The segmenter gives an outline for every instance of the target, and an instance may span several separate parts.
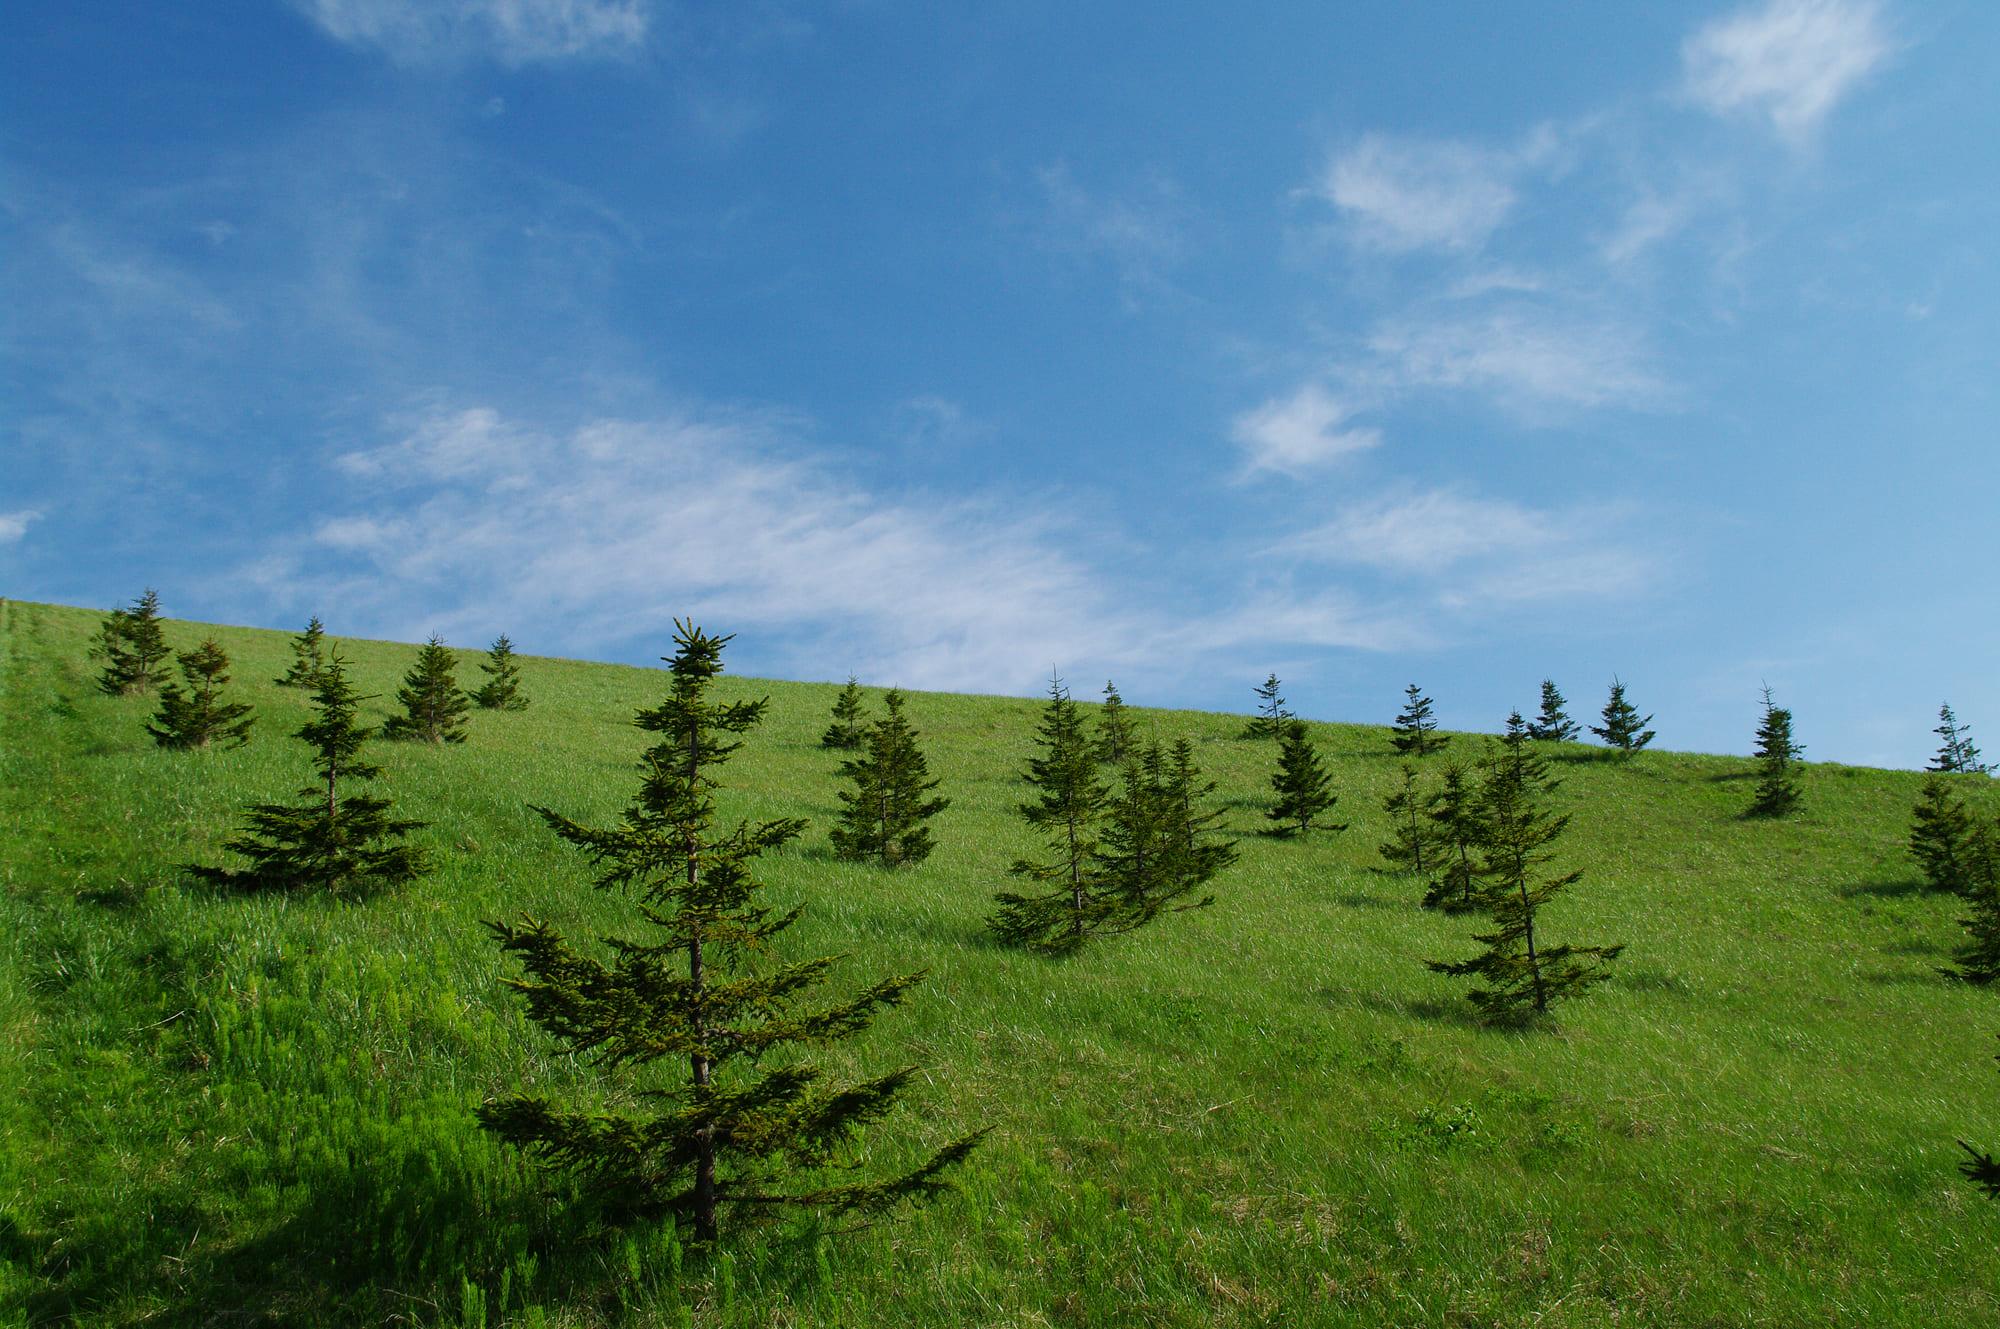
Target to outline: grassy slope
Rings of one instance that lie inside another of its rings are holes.
[[[632,710],[662,695],[655,671],[527,658],[525,714],[478,713],[463,749],[374,744],[399,814],[425,818],[441,870],[412,891],[363,903],[243,898],[197,892],[174,864],[215,857],[245,800],[283,798],[303,779],[302,694],[269,685],[290,659],[284,634],[215,628],[262,719],[254,743],[236,753],[166,754],[142,730],[151,703],[97,696],[84,650],[99,613],[0,601],[0,1215],[0,1321],[114,1323],[501,1323],[552,1323],[850,1324],[1983,1325],[1995,1321],[2000,1213],[1957,1180],[1955,1137],[2000,1146],[1999,997],[1935,977],[1958,936],[1955,902],[1922,893],[1900,848],[1917,776],[1821,765],[1807,768],[1804,817],[1747,823],[1745,762],[1664,751],[1610,763],[1573,748],[1556,801],[1576,814],[1563,859],[1586,877],[1546,921],[1554,940],[1628,943],[1614,980],[1534,1033],[1494,1033],[1468,1021],[1462,986],[1419,963],[1473,954],[1466,923],[1417,909],[1420,883],[1379,870],[1379,808],[1397,766],[1379,726],[1316,726],[1352,829],[1298,844],[1247,836],[1214,906],[1057,964],[992,947],[979,924],[1010,860],[1036,850],[1012,815],[1038,707],[1027,700],[915,694],[909,709],[953,803],[930,862],[898,874],[833,862],[824,848],[837,762],[816,744],[835,686],[724,680],[728,696],[771,695],[771,717],[729,767],[726,813],[812,817],[807,841],[769,861],[772,900],[809,904],[789,954],[847,953],[842,983],[928,966],[921,996],[824,1060],[843,1075],[920,1062],[914,1104],[871,1141],[885,1166],[963,1129],[996,1125],[959,1195],[881,1227],[824,1241],[804,1222],[746,1235],[725,1262],[703,1262],[654,1234],[609,1240],[562,1231],[535,1175],[473,1128],[470,1105],[521,1084],[584,1099],[623,1092],[552,1051],[498,983],[507,970],[476,921],[526,909],[583,936],[633,931],[628,906],[595,891],[526,805],[606,821],[634,787]],[[1271,747],[1237,739],[1241,716],[1139,711],[1149,734],[1191,737],[1241,831],[1261,824]],[[343,641],[364,691],[392,695],[413,647]],[[208,629],[169,622],[178,649]]]

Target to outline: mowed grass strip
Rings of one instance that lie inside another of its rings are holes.
[[[1543,919],[1550,940],[1628,944],[1611,981],[1535,1030],[1481,1029],[1454,982],[1421,964],[1475,954],[1474,923],[1420,910],[1423,882],[1381,869],[1382,811],[1399,766],[1384,726],[1313,724],[1350,830],[1283,841],[1262,836],[1275,744],[1240,739],[1244,716],[1134,710],[1144,736],[1189,738],[1241,838],[1242,860],[1213,884],[1218,903],[1057,963],[993,946],[981,925],[1013,859],[1041,852],[1017,816],[1038,701],[910,693],[908,711],[951,805],[926,863],[896,872],[836,861],[827,848],[840,756],[817,746],[838,686],[724,678],[724,697],[771,696],[771,715],[726,769],[726,817],[808,816],[808,836],[766,861],[771,903],[808,905],[785,955],[844,954],[838,985],[926,967],[917,998],[823,1060],[840,1077],[920,1065],[908,1106],[867,1141],[884,1170],[963,1130],[996,1126],[953,1197],[866,1230],[826,1234],[805,1217],[742,1233],[713,1259],[660,1233],[581,1230],[554,1181],[484,1138],[470,1114],[484,1096],[525,1086],[574,1102],[628,1103],[649,1084],[560,1057],[501,985],[511,973],[479,922],[527,911],[580,938],[639,932],[629,901],[590,889],[586,864],[547,833],[530,804],[605,823],[630,797],[644,737],[629,721],[664,695],[661,671],[522,656],[525,713],[474,712],[464,747],[371,744],[397,815],[422,818],[439,871],[412,889],[358,901],[224,895],[196,888],[178,865],[218,861],[245,802],[289,799],[309,775],[297,729],[309,696],[271,684],[292,660],[286,633],[167,622],[177,650],[215,633],[261,719],[239,752],[165,753],[144,732],[154,701],[99,696],[85,651],[101,612],[0,602],[0,1030],[0,1323],[728,1324],[1987,1325],[2000,1318],[2000,1211],[1957,1178],[1958,1138],[2000,1147],[2000,996],[1938,977],[1959,937],[1957,900],[1925,893],[1902,849],[1919,775],[1809,764],[1799,818],[1747,821],[1748,761],[1661,751],[1615,761],[1584,745],[1554,749],[1558,807],[1574,815],[1557,866],[1585,876]],[[379,725],[417,646],[341,639],[329,623]],[[460,682],[476,686],[481,651],[460,646]],[[1969,779],[1965,794],[1992,815],[1991,787]],[[1484,740],[1456,734],[1451,752],[1474,757]]]

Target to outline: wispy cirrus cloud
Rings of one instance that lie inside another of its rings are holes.
[[[1272,471],[1295,476],[1346,455],[1377,446],[1381,433],[1373,428],[1343,428],[1352,413],[1350,406],[1330,394],[1318,383],[1306,383],[1287,398],[1271,400],[1237,417],[1231,428],[1232,439],[1244,450],[1246,475]]]
[[[1361,247],[1391,252],[1439,249],[1461,252],[1475,250],[1507,219],[1518,198],[1513,179],[1523,160],[1520,153],[1478,147],[1457,141],[1398,138],[1372,134],[1332,156],[1314,191],[1338,209],[1350,225],[1352,241]]]
[[[334,39],[351,46],[376,48],[398,63],[418,65],[479,55],[515,66],[538,62],[626,55],[645,41],[649,19],[647,0],[290,0],[291,4]]]
[[[1114,266],[1127,290],[1163,291],[1167,286],[1166,274],[1180,262],[1188,249],[1188,208],[1172,180],[1157,176],[1126,190],[1091,188],[1078,181],[1067,164],[1060,161],[1035,172],[1042,198],[1036,228],[1049,248],[1103,257]]]
[[[1891,55],[1892,46],[1876,0],[1772,0],[1706,24],[1683,43],[1684,91],[1693,102],[1717,116],[1747,116],[1765,121],[1780,137],[1795,144],[1805,141],[1844,96]]]
[[[1653,368],[1642,336],[1633,326],[1610,316],[1575,312],[1542,303],[1486,311],[1426,310],[1387,320],[1370,335],[1368,344],[1376,362],[1369,372],[1400,393],[1418,389],[1466,390],[1488,395],[1518,413],[1536,414],[1548,409],[1648,405],[1663,398],[1667,388]]]

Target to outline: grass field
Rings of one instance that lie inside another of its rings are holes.
[[[787,955],[844,954],[839,987],[928,967],[917,997],[823,1059],[842,1076],[920,1065],[908,1106],[869,1138],[884,1170],[968,1129],[995,1128],[952,1196],[861,1231],[827,1232],[811,1214],[735,1235],[712,1257],[659,1230],[603,1232],[572,1222],[560,1185],[483,1137],[470,1112],[483,1097],[525,1086],[581,1102],[626,1102],[636,1086],[560,1056],[500,984],[510,971],[478,920],[532,912],[581,937],[638,931],[629,902],[588,888],[583,861],[548,833],[528,804],[607,823],[635,789],[633,715],[665,691],[657,670],[523,657],[524,714],[476,712],[463,748],[372,743],[397,815],[423,818],[439,870],[413,888],[360,902],[222,894],[196,886],[177,865],[216,861],[245,801],[285,799],[306,779],[305,694],[269,684],[291,660],[286,634],[217,627],[258,734],[238,752],[165,753],[144,733],[152,702],[99,696],[85,648],[101,612],[0,601],[0,1325],[806,1325],[1989,1326],[2000,1321],[2000,1210],[1959,1179],[1957,1139],[2000,1148],[2000,996],[1937,976],[1959,939],[1957,900],[1925,892],[1903,850],[1917,774],[1810,764],[1798,818],[1743,820],[1752,782],[1745,760],[1656,751],[1614,762],[1581,745],[1559,749],[1557,806],[1575,815],[1558,864],[1585,877],[1544,920],[1552,940],[1627,944],[1613,979],[1539,1029],[1490,1031],[1425,960],[1471,956],[1470,923],[1419,909],[1422,882],[1381,870],[1382,798],[1398,768],[1382,726],[1315,725],[1350,830],[1291,842],[1260,837],[1273,745],[1239,739],[1243,716],[1137,710],[1145,734],[1190,738],[1243,840],[1212,906],[1057,962],[994,947],[980,925],[1012,859],[1038,850],[1015,815],[1038,702],[912,693],[908,711],[952,806],[935,824],[938,852],[900,873],[836,862],[826,848],[838,760],[816,744],[837,686],[723,679],[725,697],[771,696],[771,715],[726,770],[725,815],[810,817],[805,839],[766,860],[771,902],[806,904]],[[392,696],[414,646],[342,640],[362,691]],[[210,629],[170,621],[168,640],[184,650]]]

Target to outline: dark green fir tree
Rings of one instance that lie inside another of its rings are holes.
[[[1801,803],[1799,761],[1803,748],[1792,739],[1792,715],[1788,709],[1776,707],[1772,701],[1771,690],[1768,686],[1762,690],[1764,714],[1756,734],[1757,746],[1754,754],[1759,778],[1747,816],[1773,818],[1794,813]]]
[[[529,698],[522,693],[519,681],[520,669],[515,659],[513,645],[505,633],[495,639],[488,651],[488,660],[480,665],[482,672],[488,675],[487,681],[471,694],[471,699],[479,708],[516,712],[524,711],[530,704]]]
[[[463,723],[472,703],[455,680],[456,657],[439,636],[433,635],[420,650],[417,660],[405,677],[396,697],[405,712],[390,717],[383,726],[384,738],[420,741],[433,744],[455,744],[467,741]]]
[[[1624,946],[1550,946],[1539,928],[1543,908],[1582,877],[1580,870],[1552,877],[1541,875],[1555,856],[1550,846],[1566,830],[1570,816],[1552,814],[1541,803],[1557,786],[1527,736],[1525,724],[1518,711],[1512,714],[1499,748],[1487,756],[1480,796],[1483,828],[1477,899],[1479,908],[1490,916],[1493,930],[1473,937],[1488,949],[1467,962],[1425,962],[1435,972],[1479,980],[1467,996],[1487,1024],[1514,1024],[1545,1014],[1552,1003],[1580,995],[1609,976],[1607,967]]]
[[[1392,744],[1400,755],[1421,759],[1432,752],[1441,750],[1450,742],[1449,737],[1437,734],[1438,725],[1433,713],[1433,700],[1421,694],[1419,686],[1413,683],[1406,688],[1406,707],[1397,717],[1393,729]]]
[[[1264,684],[1253,689],[1259,700],[1257,712],[1247,724],[1242,737],[1250,739],[1277,737],[1281,735],[1285,723],[1295,717],[1286,707],[1285,699],[1280,695],[1282,685],[1277,675],[1272,672]]]
[[[1220,839],[1215,831],[1222,814],[1202,804],[1217,786],[1205,780],[1194,762],[1192,743],[1182,738],[1169,750],[1154,740],[1133,754],[1123,769],[1120,790],[1109,799],[1096,854],[1097,878],[1102,894],[1117,905],[1097,922],[1099,935],[1134,930],[1153,921],[1162,914],[1206,907],[1214,902],[1213,895],[1189,898],[1238,857],[1234,842]]]
[[[98,690],[112,697],[149,692],[165,678],[165,665],[171,655],[159,615],[159,599],[156,590],[149,588],[128,608],[114,608],[102,622],[88,652],[91,657],[105,662],[97,680]]]
[[[1467,764],[1449,757],[1442,764],[1440,787],[1431,801],[1428,815],[1440,848],[1437,871],[1422,901],[1423,906],[1451,913],[1467,912],[1478,906],[1478,853],[1484,837],[1484,823],[1479,793]]]
[[[304,632],[294,636],[290,644],[295,658],[285,674],[274,681],[280,686],[307,688],[315,688],[328,651],[332,648],[326,643],[324,629],[321,621],[317,615],[311,617]]]
[[[831,723],[821,736],[821,746],[837,750],[851,750],[861,748],[866,740],[869,725],[864,720],[864,700],[862,691],[855,676],[851,674],[831,708]]]
[[[1270,784],[1279,800],[1265,815],[1276,825],[1270,833],[1281,836],[1303,834],[1314,828],[1315,821],[1335,805],[1338,796],[1331,790],[1331,777],[1318,756],[1306,723],[1298,718],[1286,721],[1280,731],[1278,761]],[[1346,824],[1325,824],[1322,828],[1338,833],[1346,829]]]
[[[1132,720],[1114,683],[1108,680],[1103,693],[1104,698],[1096,723],[1093,753],[1100,763],[1122,767],[1133,752],[1135,739]]]
[[[842,763],[841,774],[854,782],[854,789],[836,791],[844,806],[839,824],[830,831],[832,844],[837,857],[854,860],[877,859],[885,866],[915,865],[931,853],[935,846],[926,823],[951,805],[947,797],[927,797],[942,781],[930,777],[927,762],[917,743],[918,736],[905,715],[903,694],[892,687],[883,698],[887,714],[869,727],[865,755]]]
[[[1541,686],[1541,703],[1539,717],[1528,725],[1528,736],[1535,741],[1566,742],[1575,740],[1580,732],[1580,727],[1567,716],[1566,701],[1552,679],[1543,679]]]
[[[1955,956],[1953,967],[1940,971],[1950,977],[1985,987],[2000,978],[2000,833],[2000,827],[1975,822],[1967,845],[1964,895],[1970,912],[1959,920],[1967,938]]]
[[[1979,750],[1968,738],[1970,726],[1958,723],[1947,702],[1940,708],[1940,724],[1933,732],[1940,736],[1942,744],[1933,762],[1927,769],[1933,772],[1983,774],[1989,773],[1989,767],[1982,762]]]
[[[525,978],[508,984],[525,998],[529,1016],[571,1051],[628,1080],[628,1100],[651,1109],[643,1114],[572,1108],[527,1093],[489,1100],[477,1111],[482,1128],[583,1181],[585,1193],[615,1220],[672,1216],[702,1245],[717,1242],[725,1214],[761,1216],[795,1205],[835,1212],[875,1211],[944,1189],[944,1173],[971,1153],[984,1132],[959,1137],[909,1172],[872,1182],[843,1179],[862,1133],[891,1110],[916,1071],[909,1066],[847,1087],[831,1085],[802,1050],[855,1037],[923,980],[924,971],[884,979],[829,1007],[804,1004],[837,962],[832,957],[788,962],[773,956],[773,941],[801,916],[802,906],[780,912],[759,902],[758,858],[802,833],[799,819],[741,823],[724,835],[715,825],[719,769],[763,716],[768,700],[721,703],[708,696],[728,639],[677,622],[669,698],[635,722],[660,740],[643,755],[639,792],[614,827],[588,828],[546,808],[537,809],[555,834],[591,858],[598,888],[631,894],[649,931],[643,939],[608,939],[605,959],[577,950],[545,920],[486,924],[504,951],[520,958]]]
[[[1609,746],[1628,756],[1642,749],[1657,735],[1644,727],[1653,720],[1651,714],[1642,718],[1625,697],[1624,685],[1614,676],[1607,702],[1602,712],[1603,726],[1591,726],[1589,730]]]
[[[1407,761],[1401,764],[1397,784],[1383,800],[1382,807],[1391,825],[1391,839],[1379,845],[1379,851],[1392,869],[1423,875],[1436,869],[1440,847],[1437,829],[1428,814],[1437,796],[1422,789],[1417,768]]]
[[[1920,787],[1919,796],[1913,808],[1907,851],[1918,863],[1930,888],[1969,896],[1974,888],[1974,862],[1983,828],[1978,826],[1948,780],[1938,774],[1931,774]]]
[[[230,680],[228,656],[212,636],[193,650],[179,653],[178,663],[188,688],[170,682],[161,686],[160,707],[148,729],[160,747],[175,749],[202,749],[218,743],[229,749],[245,744],[255,721],[248,703],[223,701],[221,692]]]
[[[1001,942],[1050,953],[1067,953],[1081,948],[1119,912],[1117,897],[1107,892],[1099,868],[1097,833],[1111,794],[1099,779],[1097,762],[1085,734],[1079,708],[1056,677],[1038,727],[1039,755],[1030,759],[1025,777],[1037,792],[1034,800],[1017,805],[1020,816],[1044,839],[1052,856],[1041,860],[1017,859],[1008,870],[1033,886],[1036,893],[999,892],[987,925]]]
[[[222,848],[250,860],[249,868],[187,867],[193,875],[219,884],[248,889],[313,890],[352,895],[377,887],[404,884],[432,870],[423,849],[394,841],[429,823],[389,818],[389,799],[341,792],[344,781],[376,779],[381,769],[360,759],[359,752],[372,732],[354,722],[360,702],[369,699],[356,695],[346,676],[343,660],[330,654],[315,689],[314,716],[295,734],[313,750],[317,783],[300,789],[301,804],[254,804],[246,816],[246,829]]]

